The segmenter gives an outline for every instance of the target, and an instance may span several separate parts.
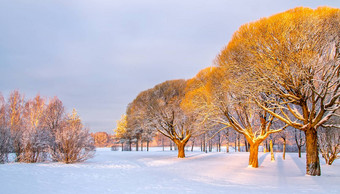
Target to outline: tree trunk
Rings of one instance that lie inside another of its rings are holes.
[[[203,145],[202,141],[203,143],[202,138],[200,144],[201,142],[201,152],[203,152]]]
[[[147,141],[147,151],[149,151],[149,141]]]
[[[226,140],[226,152],[229,153],[229,139],[227,135]]]
[[[258,166],[258,150],[259,144],[255,144],[257,143],[254,144],[250,144],[250,149],[249,162],[249,166],[254,167],[252,168],[257,168]]]
[[[273,142],[274,141],[270,140],[270,147],[271,157],[271,161],[275,161],[275,159],[273,151]]]
[[[139,142],[137,138],[136,145],[136,150],[138,153],[139,149]]]
[[[266,153],[267,151],[265,142],[263,142],[263,152]],[[266,141],[267,141],[267,140],[266,139]]]
[[[298,153],[300,159],[301,157],[301,147],[303,147],[298,145]]]
[[[245,151],[248,152],[248,147],[246,138],[244,136],[244,139]]]
[[[141,151],[143,151],[143,141],[141,139]]]
[[[286,139],[284,139],[283,146],[283,160],[285,160],[286,146]]]
[[[178,141],[173,142],[177,145],[178,151],[178,158],[185,158],[185,146],[187,142],[187,141],[185,142],[177,140]]]
[[[193,139],[192,143],[191,152],[193,152],[194,146],[195,141]]]
[[[238,152],[241,152],[240,145],[240,136],[239,134],[237,138],[238,144]]]
[[[229,132],[227,132],[226,139],[226,153],[229,153]]]
[[[121,151],[123,151],[123,143],[121,143]]]
[[[170,148],[171,152],[173,150],[172,147],[172,143],[170,139]]]
[[[317,131],[313,128],[309,128],[305,131],[306,141],[306,174],[313,176],[320,176],[321,174],[320,164],[319,159],[318,149],[317,140]]]
[[[164,150],[164,136],[162,136],[162,142],[163,152]]]

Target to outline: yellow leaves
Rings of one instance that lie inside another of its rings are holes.
[[[67,123],[69,124],[70,128],[71,129],[75,130],[79,128],[82,128],[83,124],[82,126],[81,120],[76,110],[77,109],[73,109],[71,114],[68,114],[67,119]]]
[[[121,117],[121,119],[117,121],[117,127],[118,128],[114,129],[115,134],[116,132],[116,137],[118,137],[122,138],[127,131],[127,115],[125,114],[124,113]]]

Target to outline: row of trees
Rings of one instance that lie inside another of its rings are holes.
[[[23,95],[17,91],[13,91],[6,102],[0,92],[0,163],[8,162],[8,153],[15,153],[15,161],[20,162],[34,163],[44,161],[49,159],[60,162],[71,163],[83,161],[93,156],[94,152],[93,139],[82,124],[77,112],[73,109],[72,114],[66,114],[63,104],[57,97],[47,100],[39,95],[32,99],[25,100]]]
[[[310,175],[321,175],[318,145],[318,131],[319,133],[319,145],[325,145],[321,142],[336,142],[326,149],[320,146],[329,155],[322,153],[324,157],[335,158],[339,152],[339,134],[335,128],[339,127],[339,114],[335,114],[340,107],[340,9],[322,7],[315,10],[307,8],[296,8],[276,15],[243,25],[236,31],[227,46],[220,52],[215,61],[215,66],[204,69],[192,79],[167,81],[139,94],[133,102],[129,104],[124,121],[126,127],[120,135],[125,133],[134,135],[137,139],[152,136],[154,129],[174,142],[178,148],[178,157],[185,157],[184,147],[191,137],[200,135],[212,129],[220,131],[231,128],[245,137],[250,146],[249,166],[258,167],[258,146],[269,136],[283,131],[288,127],[298,130],[304,133],[306,141],[306,172]],[[333,131],[331,136],[320,136],[321,128],[326,133]],[[328,137],[334,137],[331,141]]]

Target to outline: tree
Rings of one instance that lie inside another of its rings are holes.
[[[66,120],[63,125],[57,128],[55,139],[56,149],[51,151],[51,156],[53,160],[63,162],[67,164],[71,163],[80,162],[84,161],[94,156],[95,149],[93,140],[87,129],[84,128],[78,115],[75,109],[73,109],[72,113],[67,116]]]
[[[324,158],[327,165],[332,165],[335,159],[336,159],[340,158],[338,155],[340,152],[340,128],[336,127],[340,125],[340,121],[337,117],[333,117],[322,127],[321,127],[320,131],[318,134],[318,144],[323,158]],[[340,112],[340,108],[336,113],[339,114]]]
[[[117,127],[114,131],[115,133],[115,137],[120,140],[122,152],[124,150],[124,146],[123,148],[124,142],[131,142],[131,136],[128,134],[127,129],[127,118],[126,114],[123,114],[121,117],[121,119],[117,121]],[[128,151],[131,151],[131,147],[130,145],[130,150]]]
[[[19,93],[20,92],[16,90],[12,92],[11,91],[7,104],[6,112],[7,114],[7,126],[11,132],[11,136],[13,148],[15,150],[13,150],[16,155],[16,159],[14,160],[19,161],[20,157],[23,151],[23,123],[22,116],[23,118],[24,97]]]
[[[10,131],[6,124],[6,111],[5,102],[3,97],[1,93],[0,94],[0,163],[4,163],[7,162],[8,158],[8,154],[10,153],[11,149],[11,136]]]
[[[23,134],[22,145],[23,153],[19,157],[19,161],[24,162],[33,163],[47,159],[47,150],[49,146],[51,141],[50,139],[51,133],[46,127],[43,118],[45,111],[45,100],[38,95],[32,100],[28,100],[25,104],[23,112],[23,127],[24,129]]]
[[[340,92],[339,68],[340,50],[340,9],[322,7],[315,10],[307,8],[297,8],[241,26],[227,46],[218,56],[217,61],[219,66],[234,69],[239,81],[249,90],[248,97],[254,99],[258,106],[276,118],[288,125],[304,132],[306,137],[306,173],[310,175],[321,175],[318,152],[317,139],[317,129],[329,119],[340,106],[339,100]],[[257,96],[251,94],[262,93],[263,100],[259,100]],[[275,107],[278,111],[274,112],[270,107]]]
[[[109,145],[110,141],[110,136],[105,132],[97,132],[93,134],[92,135],[92,136],[94,140],[94,145],[97,147],[107,147]]]
[[[184,149],[190,138],[195,135],[197,131],[193,126],[194,120],[194,116],[188,112],[184,111],[180,105],[185,93],[186,81],[182,80],[170,80],[157,85],[154,88],[141,92],[131,104],[127,110],[128,120],[128,126],[138,126],[134,128],[143,129],[144,126],[150,129],[155,129],[176,144],[178,149],[178,158],[185,158],[185,153]],[[131,118],[145,118],[143,119],[131,119],[130,115],[134,115],[136,116]],[[131,120],[138,121],[136,124],[132,124]],[[147,125],[144,123],[150,123]]]
[[[240,86],[238,84],[228,77],[230,73],[228,68],[212,67],[214,68],[209,67],[201,71],[190,83],[186,97],[185,104],[188,108],[192,108],[196,110],[195,112],[202,115],[205,119],[215,123],[224,125],[225,127],[220,129],[231,127],[246,138],[250,146],[249,166],[258,167],[258,150],[259,146],[270,134],[282,131],[284,127],[280,129],[272,129],[272,124],[274,117],[258,107],[255,103],[251,101],[244,96]]]
[[[300,159],[301,157],[301,152],[302,148],[305,144],[306,143],[305,139],[305,135],[303,134],[301,130],[299,130],[295,129],[294,132],[294,136],[295,142],[298,148],[298,155]]]

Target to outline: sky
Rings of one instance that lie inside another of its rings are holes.
[[[116,122],[126,110],[127,105],[141,92],[167,80],[192,78],[202,69],[212,65],[215,57],[228,42],[231,38],[233,33],[243,24],[300,6],[315,8],[319,6],[328,6],[340,8],[340,0],[226,0],[73,0],[0,0],[0,91],[6,99],[11,91],[18,90],[27,98],[31,98],[38,94],[47,97],[57,96],[64,104],[69,113],[74,107],[78,112],[85,126],[89,128],[91,132],[103,131],[113,134],[113,130],[116,126]]]

